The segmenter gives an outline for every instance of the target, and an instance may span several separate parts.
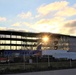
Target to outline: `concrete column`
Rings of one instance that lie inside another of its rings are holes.
[[[16,43],[17,45],[17,41],[16,39]],[[17,51],[17,47],[16,45],[16,49]],[[17,35],[16,38],[17,40]]]
[[[12,42],[10,39],[10,50],[11,50],[11,42]],[[10,38],[11,39],[12,36],[12,32],[10,35]]]
[[[22,46],[22,41],[21,42],[21,51],[23,47]],[[22,39],[22,37],[21,35],[21,41]]]

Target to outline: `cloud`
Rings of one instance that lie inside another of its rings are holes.
[[[23,28],[25,29],[19,28],[21,27],[17,28],[18,27],[14,28],[10,27],[11,28],[4,27],[0,27],[0,30],[5,30],[14,31],[18,31],[22,32],[20,31],[24,32],[28,32],[30,30]]]
[[[6,18],[4,17],[0,17],[0,22],[6,21]]]
[[[22,24],[27,26],[31,26],[31,24],[27,22],[22,22]]]
[[[24,32],[28,32],[28,30],[27,29],[17,28],[7,28],[7,30],[12,31]]]
[[[29,18],[33,15],[32,14],[31,12],[27,12],[27,13],[22,12],[22,13],[17,16],[23,19]]]
[[[47,16],[52,17],[66,17],[64,18],[75,16],[76,14],[76,4],[72,5],[73,6],[69,6],[69,2],[65,1],[59,1],[45,5],[43,5],[38,8],[37,9],[38,14],[34,17],[36,18],[47,17],[45,16],[49,17]]]
[[[59,33],[60,32],[60,28],[61,28],[63,23],[65,19],[66,18],[57,17],[53,17],[55,18],[47,19],[42,19],[36,22],[33,26],[33,28],[39,31],[40,32],[46,32]]]
[[[4,27],[0,27],[0,30],[6,30],[8,28]]]
[[[33,26],[33,28],[40,32],[49,32],[62,34],[75,35],[76,35],[76,20],[72,20],[75,18],[76,12],[76,4],[69,6],[69,2],[65,1],[67,0],[63,1],[64,0],[52,3],[45,5],[43,5],[38,8],[37,9],[38,14],[34,17],[41,19],[37,21]]]
[[[74,4],[73,7],[76,8],[76,4]]]
[[[62,33],[70,35],[76,35],[76,20],[70,20],[66,22],[65,23],[62,27],[60,31],[60,33]]]
[[[58,33],[63,34],[76,35],[75,31],[76,33],[76,20],[72,20],[70,19],[74,19],[76,14],[76,4],[74,5],[69,6],[69,2],[65,1],[67,0],[62,1],[64,0],[59,1],[59,0],[56,2],[55,2],[48,4],[41,5],[41,6],[37,8],[37,12],[33,15],[35,16],[34,19],[32,13],[33,12],[25,12],[27,13],[23,12],[17,15],[18,17],[18,21],[17,19],[13,20],[17,23],[12,24],[10,28],[11,29],[27,31],[32,31],[36,32],[34,31],[41,32],[45,32]],[[31,21],[29,20],[31,19],[33,18],[33,20]],[[28,20],[24,21],[25,19],[30,19]]]
[[[74,7],[70,7],[68,6],[66,7],[62,10],[57,12],[55,15],[56,16],[61,16],[70,17],[76,15],[76,8]]]
[[[59,10],[62,9],[68,5],[68,2],[66,1],[58,1],[60,2],[56,2],[45,5],[40,6],[37,10],[39,14],[44,15],[44,16],[52,12],[53,11]]]
[[[42,19],[36,22],[33,26],[33,28],[39,32],[46,32],[57,33],[62,34],[71,35],[75,36],[76,34],[76,20],[70,20],[66,21],[68,20],[65,21],[65,18],[61,17],[55,17],[51,19]]]
[[[76,26],[76,20],[72,20],[68,21],[65,25],[67,27],[75,28]]]
[[[13,24],[12,24],[10,28],[8,29],[13,30],[19,30],[28,32],[31,27],[32,30],[32,27],[30,23],[26,22],[17,22]]]
[[[17,27],[28,26],[28,27],[32,25],[31,24],[27,22],[17,22],[11,25],[12,26]]]
[[[51,26],[52,23],[59,22],[59,23],[64,21],[66,19],[62,17],[54,17],[50,19],[42,19],[36,22],[36,24],[50,24]]]
[[[21,25],[20,22],[15,22],[17,23],[12,24],[12,26],[15,26],[19,27]]]

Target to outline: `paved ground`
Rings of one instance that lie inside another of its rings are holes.
[[[16,74],[6,74],[9,75],[76,75],[76,69],[68,69],[64,70],[59,70],[49,71],[37,72],[26,73]]]

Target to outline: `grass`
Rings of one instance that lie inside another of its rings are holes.
[[[22,63],[16,63],[4,64],[0,64],[0,74],[7,73],[13,73],[26,72],[38,71],[49,70],[62,69],[67,68],[71,68],[76,67],[76,61],[72,61],[72,67],[70,67],[70,62],[68,61],[62,61],[58,62],[50,62],[50,66],[48,66],[48,62],[43,62],[28,64],[30,63],[24,63],[26,64]]]

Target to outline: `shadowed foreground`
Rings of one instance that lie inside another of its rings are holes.
[[[68,69],[64,70],[59,70],[49,71],[37,72],[26,73],[14,74],[5,74],[8,75],[76,75],[76,69]]]

